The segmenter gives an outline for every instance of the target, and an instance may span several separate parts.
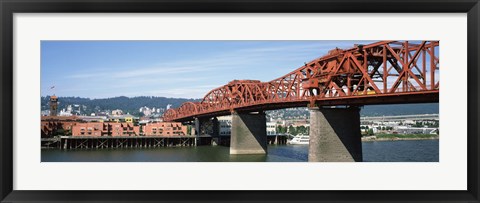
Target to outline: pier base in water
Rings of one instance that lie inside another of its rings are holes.
[[[232,125],[230,147],[230,154],[267,154],[267,146],[266,123],[266,117],[264,112],[252,113],[246,113],[234,112],[232,115]]]
[[[350,107],[348,108],[310,108],[310,135],[308,161],[313,162],[358,162],[362,161],[362,150],[360,124],[360,109],[357,107]]]

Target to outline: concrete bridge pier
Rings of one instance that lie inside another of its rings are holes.
[[[309,109],[310,111],[310,136],[308,162],[362,162],[362,150],[360,124],[360,107],[336,108],[324,108],[314,107]]]
[[[196,117],[195,117],[194,121],[195,127],[195,134],[197,137],[201,135],[201,124],[202,126],[200,118]]]
[[[220,142],[219,138],[220,134],[220,129],[219,122],[217,117],[213,117],[211,121],[212,123],[212,140],[214,145],[218,145]]]
[[[213,117],[211,121],[212,123],[212,134],[213,132],[212,136],[218,137],[220,134],[220,129],[219,122],[217,117]]]
[[[195,136],[197,137],[201,135],[202,133],[201,126],[202,128],[202,123],[203,123],[201,119],[199,118],[195,118],[194,125],[195,123]]]
[[[232,113],[232,125],[230,145],[230,154],[267,154],[267,145],[266,122],[266,117],[264,112],[238,112],[236,111]]]

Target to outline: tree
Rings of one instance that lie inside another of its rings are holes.
[[[287,131],[286,127],[280,126],[282,125],[277,125],[277,133],[283,134],[286,133],[286,129]]]
[[[373,129],[369,129],[367,133],[369,135],[374,135]]]
[[[304,126],[297,126],[296,129],[297,134],[307,134],[306,131],[306,127]]]
[[[293,135],[297,135],[296,128],[292,126],[289,126],[288,131],[289,133]]]

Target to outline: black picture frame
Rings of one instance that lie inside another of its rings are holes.
[[[478,125],[479,105],[478,101],[479,91],[478,86],[479,70],[479,14],[480,8],[478,0],[425,0],[411,1],[387,0],[383,1],[373,0],[339,0],[335,1],[327,0],[258,0],[254,1],[242,0],[169,0],[95,0],[83,1],[75,0],[71,1],[63,0],[0,0],[1,20],[1,53],[0,57],[1,65],[1,93],[2,97],[0,111],[1,118],[0,125],[1,132],[0,141],[0,199],[4,202],[51,202],[58,201],[62,202],[71,200],[82,202],[116,202],[120,201],[137,202],[268,202],[276,201],[289,202],[313,201],[318,202],[349,202],[394,201],[407,202],[432,201],[479,202],[479,152]],[[241,13],[265,12],[270,13],[316,13],[320,12],[337,13],[341,12],[354,13],[467,13],[468,36],[468,109],[468,189],[464,191],[35,191],[13,190],[13,148],[12,144],[13,136],[13,114],[12,109],[15,104],[13,98],[13,14],[18,13],[117,13],[140,13],[144,12],[189,13],[209,12],[216,13],[234,12]]]

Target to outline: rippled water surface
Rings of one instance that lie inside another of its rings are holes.
[[[134,149],[111,149],[91,150],[93,149],[71,150],[42,149],[41,158],[43,162],[304,162],[308,160],[308,145],[268,145],[268,155],[229,155],[229,147],[219,146],[208,146],[188,147],[166,148]],[[439,158],[439,140],[412,140],[410,141],[389,141],[363,142],[363,159],[367,162],[438,162]]]

